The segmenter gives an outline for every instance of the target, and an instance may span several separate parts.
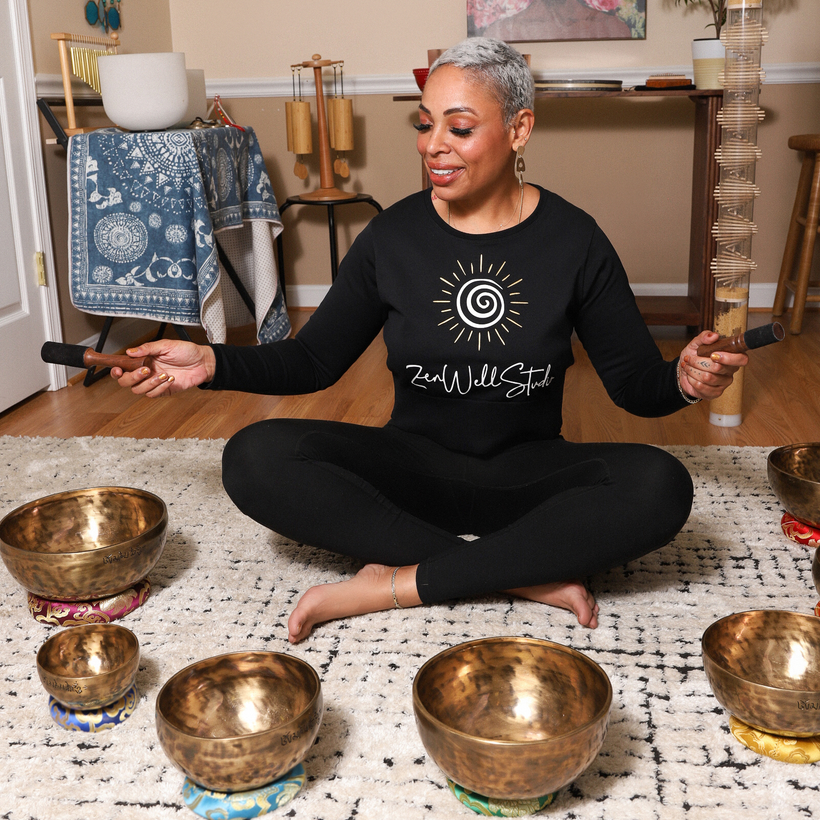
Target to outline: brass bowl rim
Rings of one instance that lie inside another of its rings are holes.
[[[207,657],[191,663],[176,672],[165,682],[156,696],[155,705],[155,714],[160,719],[176,733],[198,742],[226,742],[252,738],[276,731],[278,727],[298,720],[314,708],[318,699],[322,697],[321,680],[311,664],[299,657],[285,653],[266,650],[240,650]],[[306,707],[289,720],[260,731],[216,737],[205,736],[191,733],[171,722],[165,715],[160,706],[161,699],[165,691],[175,680],[199,665],[206,662],[213,662],[232,657],[243,657],[248,655],[257,656],[275,656],[289,660],[303,666],[309,671],[315,685],[315,689]]]
[[[135,653],[138,659],[141,648],[137,635],[131,630],[121,625],[112,623],[80,624],[63,629],[48,637],[38,649],[36,657],[37,668],[45,673],[54,677],[72,681],[97,681],[106,676],[118,672],[132,662]],[[97,631],[101,629],[124,632],[132,637],[135,645],[135,651],[128,659],[118,666],[90,676],[74,676],[67,674],[55,672],[41,663],[41,656],[46,646],[52,642],[56,643],[58,639],[70,634],[78,634],[82,631]]]
[[[412,690],[414,708],[418,708],[431,723],[453,735],[466,738],[471,741],[492,746],[528,747],[570,738],[595,724],[608,714],[611,708],[613,692],[611,682],[603,667],[583,653],[570,647],[549,640],[519,636],[495,636],[486,638],[480,638],[454,645],[441,651],[426,661],[419,669],[414,678]],[[535,644],[545,648],[556,649],[579,658],[593,667],[593,671],[599,672],[606,684],[607,694],[605,705],[582,725],[568,732],[551,737],[527,740],[510,740],[486,738],[464,732],[440,721],[424,706],[418,693],[418,682],[425,669],[438,659],[444,656],[477,644],[499,643],[506,642]]]
[[[794,473],[786,471],[779,465],[775,461],[777,454],[790,452],[802,448],[812,448],[820,451],[820,441],[796,443],[776,447],[769,452],[767,456],[767,465],[782,474],[820,487],[820,480],[817,481],[799,476]]]
[[[61,557],[81,556],[104,550],[113,549],[119,550],[136,540],[144,538],[167,526],[168,522],[168,513],[167,506],[163,499],[150,491],[138,488],[119,486],[101,486],[103,487],[78,488],[48,495],[25,503],[7,513],[0,521],[0,534],[7,520],[33,507],[39,506],[47,502],[52,503],[56,500],[82,494],[102,491],[125,492],[147,496],[158,501],[161,506],[161,514],[158,521],[136,536],[116,543],[90,549],[61,552],[56,553],[27,549],[8,542],[0,538],[0,549],[17,552],[27,555],[53,555]]]
[[[726,615],[710,624],[703,633],[701,641],[702,656],[721,670],[721,672],[745,684],[776,692],[792,695],[804,694],[817,697],[817,690],[795,689],[763,683],[739,675],[714,659],[706,650],[705,642],[708,633],[725,621],[731,618],[748,614],[769,613],[784,613],[812,623],[817,622],[820,627],[820,620],[817,616],[788,610],[770,609],[760,609],[756,610],[747,610]]]

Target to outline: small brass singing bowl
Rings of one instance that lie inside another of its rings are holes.
[[[70,601],[89,601],[114,595],[144,579],[160,558],[166,540],[168,520],[166,505],[159,497],[147,491],[121,487],[101,487],[68,491],[38,499],[18,507],[0,520],[0,555],[11,575],[28,591],[47,600]]]
[[[708,682],[718,702],[732,715],[752,727],[774,735],[801,737],[820,735],[820,617],[779,610],[758,610],[733,614],[718,620],[707,628],[702,637],[703,662]]]
[[[776,448],[769,453],[767,463],[768,480],[773,491],[787,512],[804,523],[816,528],[820,528],[820,442],[795,444]]]
[[[501,800],[523,800],[546,796],[571,783],[594,761],[605,739],[612,700],[612,686],[603,668],[578,651],[549,641],[519,637],[494,637],[467,642],[447,649],[430,659],[419,669],[413,684],[413,705],[417,728],[424,747],[441,770],[455,783],[480,795]]]
[[[45,690],[60,703],[70,709],[83,710],[97,709],[119,700],[134,684],[139,665],[140,649],[137,637],[129,629],[113,624],[86,624],[72,627],[52,635],[38,650],[36,662],[38,674]]]
[[[207,789],[223,792],[247,791],[273,783],[303,761],[315,740],[322,721],[323,698],[319,677],[309,664],[293,656],[266,651],[250,651],[226,654],[199,661],[177,672],[165,683],[157,697],[155,715],[158,738],[168,758],[190,779]]]

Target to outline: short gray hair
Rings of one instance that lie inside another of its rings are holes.
[[[530,69],[524,57],[502,40],[480,37],[472,37],[464,40],[445,51],[430,67],[430,76],[438,68],[445,65],[452,65],[470,72],[476,80],[483,84],[498,101],[502,109],[502,117],[505,125],[509,124],[520,110],[534,108],[534,83]]]

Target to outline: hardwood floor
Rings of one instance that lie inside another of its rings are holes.
[[[121,436],[141,438],[226,438],[254,420],[278,417],[313,417],[381,426],[389,417],[392,400],[392,383],[385,365],[386,351],[379,337],[339,383],[319,394],[287,397],[256,396],[231,392],[188,391],[164,400],[137,398],[107,377],[86,388],[80,381],[56,392],[42,392],[0,415],[0,435],[72,437],[77,436]],[[735,428],[719,428],[709,424],[709,407],[705,402],[660,419],[638,419],[615,407],[606,395],[580,343],[575,345],[576,365],[569,371],[564,402],[564,436],[572,440],[641,441],[652,444],[714,444],[770,446],[820,439],[820,311],[807,311],[801,336],[788,335],[783,342],[753,351],[745,379],[743,424]],[[667,360],[676,356],[688,340],[684,329],[653,329],[659,346]],[[292,312],[293,328],[298,329],[311,316],[309,311]],[[751,313],[750,327],[772,321],[768,312]],[[232,341],[248,344],[247,328],[234,333]]]

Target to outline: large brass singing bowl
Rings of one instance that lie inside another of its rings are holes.
[[[496,637],[472,641],[447,649],[427,661],[418,672],[413,683],[413,704],[416,723],[424,748],[447,776],[462,787],[491,798],[507,800],[532,799],[550,794],[576,779],[595,759],[605,739],[612,699],[612,687],[606,674],[597,664],[576,650],[547,641],[520,637]]]
[[[703,662],[708,682],[719,703],[731,714],[750,726],[772,734],[799,737],[820,735],[820,617],[778,610],[758,610],[733,614],[718,620],[707,628],[702,637]]]
[[[323,698],[318,675],[310,665],[296,657],[272,652],[257,651],[232,653],[202,660],[178,672],[164,684],[156,700],[156,727],[160,743],[169,759],[192,780],[208,789],[226,792],[243,791],[260,787],[279,779],[305,758],[317,735],[322,721]]]
[[[71,709],[87,710],[94,709],[113,703],[124,695],[134,683],[138,669],[140,653],[139,643],[133,632],[121,626],[113,624],[85,624],[66,629],[51,636],[38,650],[36,663],[39,677],[46,691],[62,704]]]
[[[820,528],[820,442],[787,445],[774,449],[769,454],[767,462],[768,479],[771,487],[783,506],[792,516],[813,527]]]
[[[15,509],[0,521],[0,554],[11,575],[27,590],[47,600],[76,601],[93,600],[113,595],[144,579],[157,562],[165,545],[168,521],[166,505],[159,497],[147,491],[121,487],[102,487],[69,491],[38,499]]]

